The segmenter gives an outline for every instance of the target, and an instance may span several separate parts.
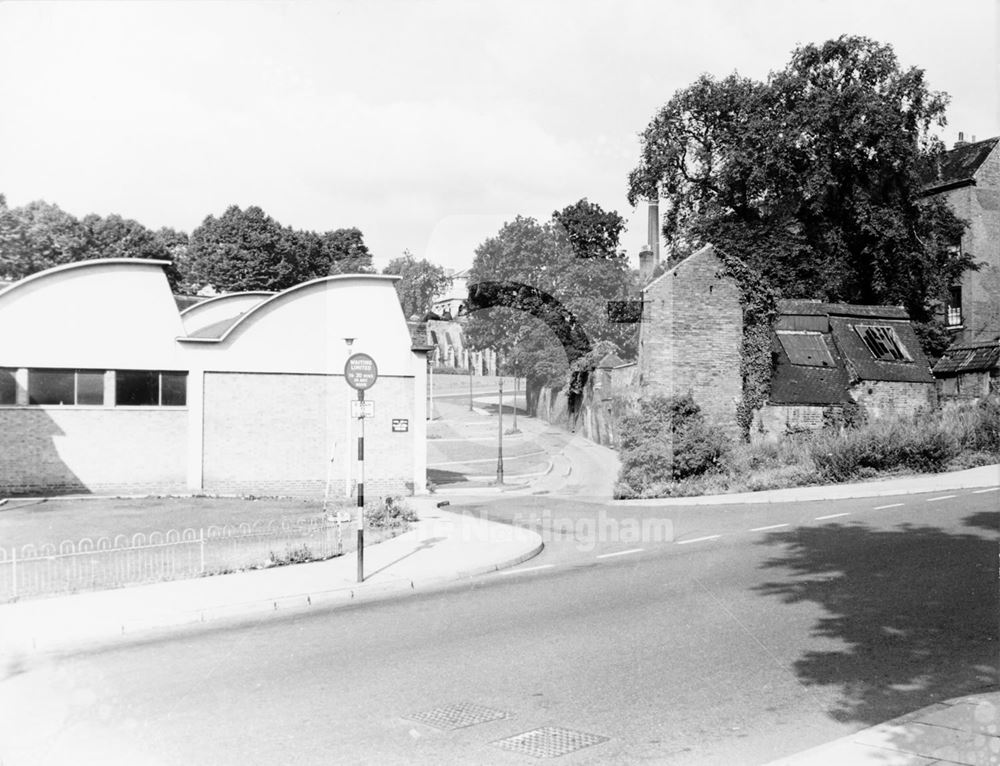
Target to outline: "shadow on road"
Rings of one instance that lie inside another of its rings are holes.
[[[837,648],[809,651],[794,662],[794,670],[803,684],[839,687],[839,703],[829,713],[835,720],[873,725],[945,699],[995,688],[998,681],[998,615],[1000,611],[997,532],[1000,525],[1000,512],[981,512],[965,518],[962,523],[973,532],[951,533],[936,527],[905,524],[889,531],[833,524],[770,534],[761,544],[784,547],[783,553],[767,560],[762,566],[781,573],[780,579],[757,587],[762,596],[780,598],[786,603],[815,602],[828,613],[814,627],[813,636],[828,640]]]

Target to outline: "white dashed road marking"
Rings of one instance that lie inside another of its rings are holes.
[[[975,490],[971,493],[976,494],[996,491],[1000,490],[1000,487],[992,487],[988,488]]]
[[[755,531],[753,532],[775,529],[790,526],[786,523],[780,523],[782,524],[777,524],[766,526],[753,528],[749,531]]]
[[[926,502],[932,502],[946,499],[950,499],[956,497],[956,495],[943,495],[945,496],[940,496],[932,498],[927,499]]]
[[[640,552],[644,550],[643,548],[635,548],[637,549],[631,549],[598,555],[594,558],[600,559],[630,554]]]
[[[845,513],[840,513],[821,516],[819,517],[815,517],[815,520],[822,520],[841,517],[848,515],[852,515],[848,512],[843,512]]]
[[[508,575],[520,573],[540,570],[554,567],[556,565],[550,564],[545,564],[532,567],[506,570],[501,570],[498,574],[504,575]]]
[[[722,535],[713,535],[682,541],[678,541],[677,544],[687,544],[718,539]]]
[[[903,506],[905,503],[895,503],[879,506],[872,509],[874,510],[879,510],[897,507]]]

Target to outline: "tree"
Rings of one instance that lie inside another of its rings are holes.
[[[8,208],[5,202],[0,208],[0,277],[15,280],[51,267],[83,259],[86,255],[87,237],[86,230],[77,219],[57,206],[43,201],[36,201],[19,208]]]
[[[405,316],[409,318],[415,315],[422,317],[430,311],[433,299],[452,284],[452,280],[442,267],[435,265],[424,259],[418,260],[407,249],[402,256],[392,259],[383,271],[384,274],[400,275],[401,279],[396,282],[396,289]]]
[[[578,202],[552,214],[552,221],[563,228],[576,257],[581,258],[624,259],[624,254],[618,250],[620,236],[625,227],[625,220],[615,211],[604,211],[598,204],[589,202],[585,197]]]
[[[613,242],[613,236],[577,238],[575,247],[569,231],[580,233],[584,227],[564,226],[566,220],[587,220],[588,215],[573,216],[574,212],[607,214],[583,200],[542,224],[533,219],[519,216],[478,247],[469,276],[471,313],[464,334],[471,347],[496,349],[509,372],[516,363],[517,372],[527,377],[529,405],[535,400],[539,386],[569,384],[571,392],[579,390],[593,366],[593,350],[600,341],[609,341],[616,350],[627,355],[634,349],[635,325],[616,323],[609,315],[609,303],[627,299],[631,285],[627,263],[611,248],[598,251],[593,242]],[[614,219],[607,217],[611,230],[615,230]]]
[[[320,235],[321,254],[327,267],[326,274],[365,273],[373,272],[371,254],[364,242],[362,232],[357,228],[344,228],[325,232]]]
[[[929,131],[945,122],[946,95],[928,90],[920,68],[901,69],[891,47],[862,37],[843,36],[833,41],[796,48],[788,65],[761,83],[734,74],[719,81],[706,75],[676,94],[655,116],[643,134],[641,159],[629,178],[629,202],[659,194],[668,201],[662,228],[673,258],[683,257],[706,242],[714,243],[767,278],[784,296],[849,302],[903,304],[918,323],[932,323],[948,288],[963,270],[974,266],[971,257],[954,249],[963,224],[940,202],[921,200],[921,169],[943,149]]]

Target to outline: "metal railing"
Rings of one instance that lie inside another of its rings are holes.
[[[50,544],[0,548],[0,602],[40,596],[113,588],[129,585],[187,578],[271,566],[276,564],[329,558],[343,553],[345,533],[341,521],[320,517],[236,524],[96,538]]]

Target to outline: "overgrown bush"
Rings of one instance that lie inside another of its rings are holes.
[[[672,398],[661,396],[641,400],[636,408],[622,417],[620,432],[621,471],[619,477],[620,495],[647,495],[670,483],[701,475],[721,467],[728,453],[728,444],[723,434],[708,427],[700,410],[690,395]]]
[[[958,456],[962,449],[961,441],[941,422],[939,417],[926,416],[905,420],[893,420],[881,421],[860,429],[846,431],[840,434],[818,433],[809,452],[822,478],[836,482],[857,478],[867,478],[878,474],[904,469],[914,472],[939,472],[945,470],[951,460]]]
[[[414,511],[399,497],[390,496],[384,498],[380,504],[372,508],[365,508],[365,520],[368,525],[379,528],[388,528],[401,526],[409,522],[417,522],[417,517]]]

